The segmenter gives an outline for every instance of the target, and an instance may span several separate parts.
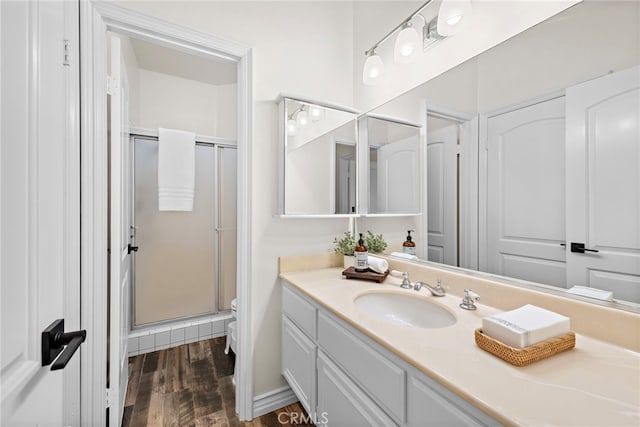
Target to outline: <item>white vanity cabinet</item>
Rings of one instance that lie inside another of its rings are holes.
[[[455,394],[436,382],[329,311],[309,299],[283,280],[282,313],[282,373],[308,413],[320,424],[329,426],[362,425],[389,426],[496,426],[500,424]]]

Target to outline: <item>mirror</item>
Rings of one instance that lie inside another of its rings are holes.
[[[422,237],[428,234],[429,245],[418,254],[424,259],[550,286],[559,291],[579,284],[613,292],[613,298],[636,311],[640,300],[640,91],[638,84],[640,73],[640,3],[610,0],[606,2],[582,2],[387,103],[371,112],[427,124],[428,214],[423,223]],[[421,117],[424,101],[427,106],[428,118]]]
[[[369,165],[367,178],[368,190],[363,193],[368,195],[368,201],[362,204],[367,207],[367,214],[417,214],[420,209],[420,126],[388,118],[371,115],[367,115],[360,118],[359,124],[360,132],[360,140],[364,145],[366,152],[365,164]]]
[[[330,215],[351,214],[356,212],[356,112],[352,110],[284,96],[279,103],[280,115],[282,166],[280,170],[280,213],[286,215]]]

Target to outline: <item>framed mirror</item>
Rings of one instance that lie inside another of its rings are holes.
[[[279,214],[285,216],[349,216],[357,213],[357,143],[357,111],[348,108],[291,96],[284,95],[279,98],[280,150],[280,183]]]
[[[420,250],[421,259],[476,270],[526,282],[562,292],[576,285],[608,290],[621,308],[637,311],[640,304],[640,6],[638,2],[612,1],[604,2],[582,2],[541,23],[372,111],[376,114],[396,116],[426,125],[428,169],[427,214],[422,225],[422,241],[429,240]]]

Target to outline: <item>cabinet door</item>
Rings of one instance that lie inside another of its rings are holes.
[[[285,378],[305,409],[309,414],[313,413],[315,408],[316,378],[316,347],[314,343],[301,332],[299,328],[292,323],[286,316],[283,316],[282,331],[282,373]]]
[[[391,426],[396,425],[389,417],[352,382],[348,379],[346,375],[324,355],[322,351],[319,351],[317,360],[318,372],[318,397],[316,417],[319,424],[325,426]]]
[[[470,405],[466,405],[462,408],[454,404],[442,394],[426,383],[414,377],[409,377],[408,381],[407,396],[407,425],[419,427],[432,426],[444,427],[445,426],[469,426],[498,425],[496,422]],[[456,398],[455,401],[462,403],[461,399]],[[443,387],[441,392],[445,392]]]

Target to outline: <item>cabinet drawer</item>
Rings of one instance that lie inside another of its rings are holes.
[[[439,385],[426,378],[420,379],[410,376],[407,385],[407,425],[412,427],[435,426],[456,426],[461,425],[473,427],[480,426],[498,426],[501,425],[476,408],[458,397],[453,396],[451,392]]]
[[[396,425],[383,411],[352,382],[322,352],[318,351],[317,365],[318,369],[318,389],[317,420],[319,424],[326,426],[391,426]]]
[[[334,320],[320,312],[318,318],[318,344],[358,383],[384,408],[402,424],[405,418],[405,371],[399,367],[364,342]]]
[[[286,285],[282,288],[282,312],[312,339],[316,339],[316,311],[315,307],[293,291]]]
[[[311,414],[315,412],[316,377],[316,345],[299,330],[287,317],[282,316],[282,368],[281,372],[304,407],[307,413]]]

